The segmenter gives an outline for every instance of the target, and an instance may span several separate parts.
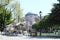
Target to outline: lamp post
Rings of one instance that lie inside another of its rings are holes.
[[[40,16],[40,21],[42,18],[41,12],[42,13],[41,11],[39,12]],[[41,35],[41,28],[39,29],[40,33],[40,37]]]
[[[40,13],[40,20],[42,18],[41,14],[42,12],[40,10],[39,15]]]

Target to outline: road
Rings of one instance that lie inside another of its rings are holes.
[[[10,36],[0,35],[0,40],[60,40],[60,39],[48,38],[35,38],[37,37],[33,38],[35,37],[23,36],[24,35],[18,36]]]

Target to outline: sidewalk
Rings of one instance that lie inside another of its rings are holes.
[[[19,36],[21,37],[17,36],[12,36],[14,37],[10,36],[6,36],[0,35],[0,40],[60,40],[60,39],[52,38],[38,38],[34,37],[36,38],[25,36]]]

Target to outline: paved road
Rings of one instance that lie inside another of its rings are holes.
[[[36,38],[32,37],[24,36],[23,35],[19,36],[8,36],[0,35],[0,40],[60,40],[60,39],[56,39],[52,38],[54,39],[50,38],[38,38],[34,37]]]

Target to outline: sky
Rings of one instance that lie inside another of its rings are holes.
[[[23,17],[26,13],[31,12],[39,15],[39,11],[42,11],[42,16],[44,16],[51,12],[52,7],[53,9],[53,4],[58,2],[56,1],[58,0],[20,0],[21,8],[23,11]]]

